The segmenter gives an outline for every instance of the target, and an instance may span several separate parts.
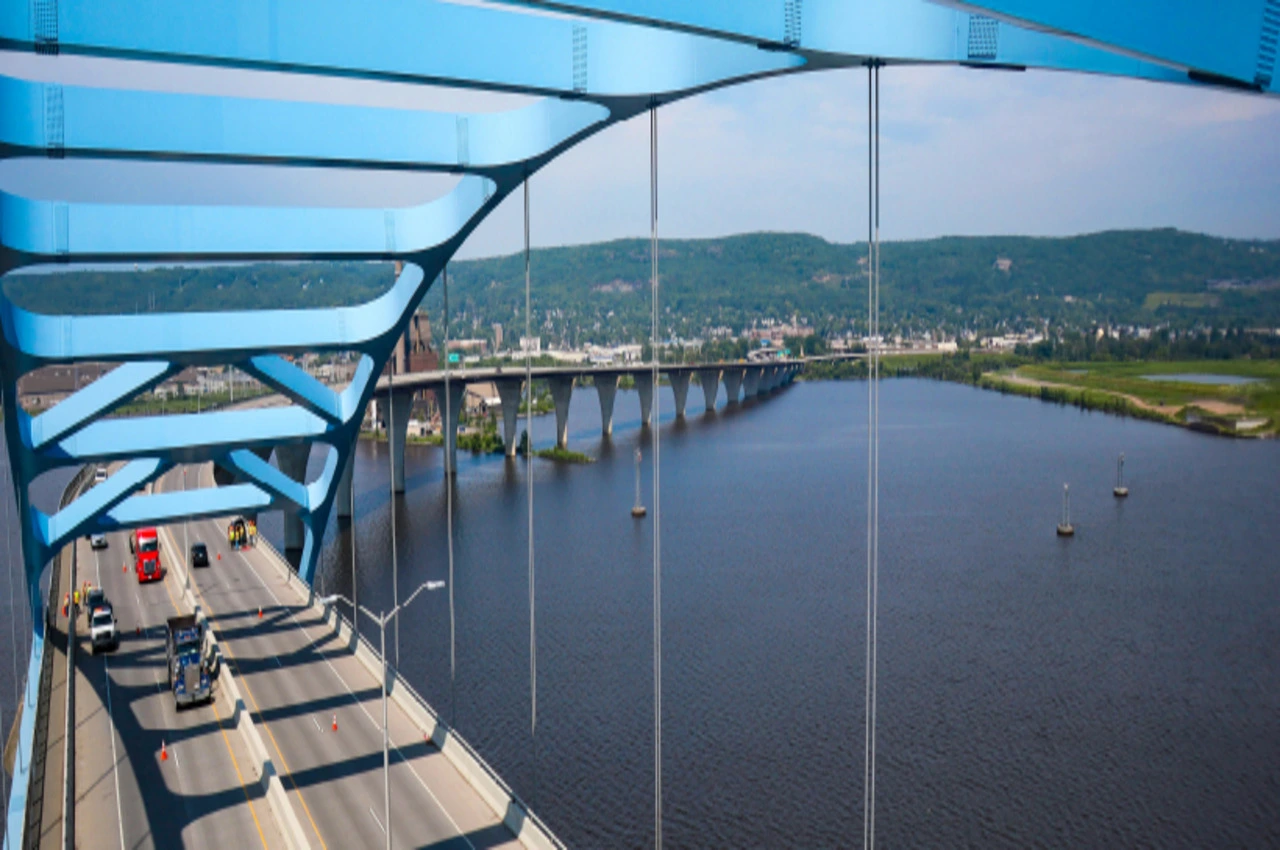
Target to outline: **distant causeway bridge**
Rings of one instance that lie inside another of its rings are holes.
[[[404,449],[414,396],[423,389],[436,392],[440,403],[445,444],[448,454],[446,468],[451,475],[456,468],[456,438],[466,386],[478,383],[494,383],[501,402],[504,447],[508,457],[516,454],[516,430],[526,374],[525,369],[500,366],[452,370],[434,370],[379,378],[372,396],[382,405],[390,398],[389,427],[395,491],[404,492]],[[756,363],[736,361],[698,364],[660,364],[659,371],[672,385],[676,418],[684,418],[691,379],[696,378],[703,391],[707,410],[714,410],[722,381],[730,404],[768,394],[790,383],[807,364],[814,362],[861,359],[864,354],[839,354]],[[631,377],[639,394],[642,428],[651,426],[654,386],[652,366],[638,363],[612,366],[559,365],[531,368],[531,378],[548,382],[555,410],[557,446],[567,448],[567,428],[572,389],[578,380],[589,377],[596,389],[600,406],[602,435],[612,435],[614,404],[620,378]],[[342,517],[350,514],[349,485],[339,485],[337,510]],[[349,463],[343,477],[351,475]]]

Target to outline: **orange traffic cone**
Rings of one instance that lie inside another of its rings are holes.
[[[160,756],[160,761],[167,761],[168,759],[167,750],[164,742],[162,739],[162,746]]]
[[[122,573],[127,573],[128,566],[127,565],[127,561],[126,563],[122,563]]]
[[[259,606],[258,611],[258,618],[262,620],[263,614],[261,606]]]
[[[221,560],[221,553],[217,553],[217,560]]]
[[[140,625],[136,625],[135,628],[135,632],[137,636],[141,636],[141,630]]]
[[[338,726],[336,718],[336,712],[333,716],[332,725],[332,729],[335,734],[338,730]]]

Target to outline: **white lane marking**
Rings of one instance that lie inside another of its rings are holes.
[[[377,816],[372,806],[370,806],[368,810],[371,815],[377,824],[380,830],[385,834],[386,830],[379,818]]]
[[[402,762],[440,809],[461,838],[472,850],[476,850],[475,846],[450,813],[407,758],[403,754],[398,745],[391,744],[389,748],[396,752]],[[317,645],[310,633],[297,619],[292,610],[282,603],[242,552],[237,552],[244,564],[279,607],[289,612],[289,617],[294,623],[297,629],[305,635],[313,647]],[[321,654],[322,659],[349,694],[374,728],[381,729],[381,725],[365,707],[362,701],[355,695],[350,686],[327,657]]]
[[[178,750],[176,745],[168,749],[172,754],[174,760],[177,767],[180,772],[181,770],[181,764],[179,759]]]
[[[119,762],[116,743],[116,728],[114,722],[111,694],[111,685],[108,659],[104,658],[104,673],[106,681],[105,689],[110,726],[110,731],[113,765],[113,771],[119,835],[121,850],[125,848],[118,768]]]
[[[279,659],[278,655],[273,655],[273,659],[279,668],[283,666]]]
[[[322,728],[314,716],[311,716],[311,718],[317,729],[317,730],[323,734],[323,730]]]

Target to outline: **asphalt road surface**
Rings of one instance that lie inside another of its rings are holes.
[[[322,849],[381,847],[385,841],[381,693],[378,681],[306,604],[299,581],[286,581],[266,552],[253,549],[234,551],[227,545],[226,520],[205,520],[172,526],[162,537],[164,558],[199,540],[209,548],[210,567],[191,570],[200,601],[218,637],[225,662],[233,672],[310,843]],[[393,847],[465,850],[521,846],[499,818],[451,763],[424,739],[424,731],[392,702],[389,707],[391,818]],[[182,487],[180,468],[160,482],[161,489]],[[200,485],[211,486],[211,466],[199,467]],[[252,847],[246,839],[221,846]],[[188,477],[195,487],[195,468]]]
[[[117,650],[92,654],[84,615],[80,616],[76,671],[76,835],[78,848],[208,848],[282,848],[286,846],[258,781],[258,771],[232,721],[232,712],[220,683],[214,682],[214,701],[177,710],[165,676],[164,624],[168,617],[181,613],[174,574],[168,570],[164,581],[139,584],[132,567],[125,533],[108,535],[108,548],[94,551],[85,540],[79,541],[78,579],[105,588],[121,632]],[[168,758],[161,760],[162,741]]]

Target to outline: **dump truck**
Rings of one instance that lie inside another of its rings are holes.
[[[166,646],[166,664],[176,706],[180,707],[212,698],[211,678],[205,651],[204,626],[194,614],[168,618],[167,623]]]

